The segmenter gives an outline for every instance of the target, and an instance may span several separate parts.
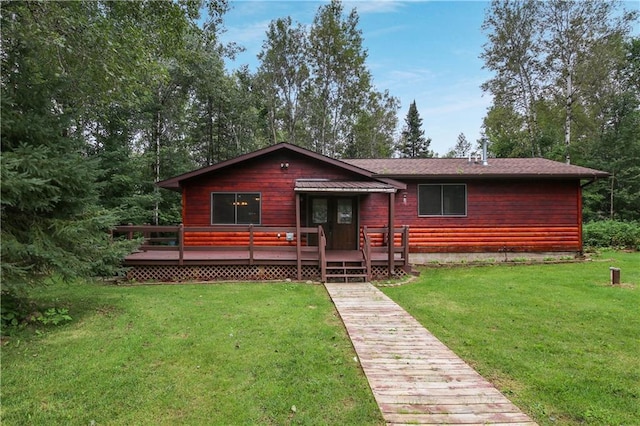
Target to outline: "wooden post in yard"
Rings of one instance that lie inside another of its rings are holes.
[[[619,285],[621,281],[620,282],[621,276],[620,278],[621,272],[620,268],[612,267],[610,267],[611,285]]]

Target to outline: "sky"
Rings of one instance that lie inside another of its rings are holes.
[[[415,100],[426,137],[431,138],[431,149],[442,156],[454,146],[460,133],[464,133],[466,139],[474,145],[481,136],[483,119],[491,102],[491,96],[479,87],[493,75],[483,67],[483,61],[479,58],[487,39],[481,28],[489,2],[484,1],[370,0],[342,1],[346,15],[353,8],[357,9],[364,48],[368,53],[366,65],[372,74],[376,91],[387,91],[400,100],[401,107],[398,112],[399,128],[404,125],[409,105]],[[221,38],[222,43],[233,41],[246,49],[226,65],[230,71],[246,64],[254,73],[258,65],[257,55],[261,50],[269,23],[273,20],[290,16],[294,23],[298,22],[309,28],[319,7],[328,1],[297,0],[263,0],[259,1],[230,0],[231,10],[223,17],[226,31]]]
[[[481,1],[406,1],[364,0],[360,1],[342,1],[346,13],[356,7],[363,39],[363,47],[368,53],[367,66],[373,76],[373,82],[377,91],[387,91],[400,100],[401,107],[398,112],[399,128],[404,124],[409,106],[414,100],[423,123],[424,135],[432,139],[431,149],[442,155],[454,146],[460,132],[473,144],[480,137],[482,121],[491,102],[490,94],[483,95],[480,85],[490,77],[490,73],[483,69],[483,62],[479,58],[485,38],[480,29],[488,3]],[[290,16],[294,22],[310,27],[319,6],[327,3],[316,1],[281,1],[273,0],[251,1],[230,1],[231,9],[224,17],[226,31],[221,38],[222,43],[233,41],[244,47],[245,51],[237,55],[236,60],[226,63],[229,70],[248,64],[250,71],[256,71],[258,64],[257,55],[261,50],[269,23],[273,20]]]

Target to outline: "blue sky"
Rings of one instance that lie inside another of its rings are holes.
[[[491,102],[491,97],[480,90],[480,85],[491,77],[490,72],[483,69],[483,62],[479,57],[486,39],[480,28],[489,3],[484,1],[422,1],[372,0],[342,1],[346,13],[355,7],[358,12],[363,39],[363,46],[368,52],[367,65],[373,76],[374,84],[379,91],[389,90],[390,94],[400,99],[401,107],[398,113],[399,126],[403,125],[410,103],[415,99],[426,136],[432,138],[431,149],[442,155],[455,145],[458,135],[462,132],[473,145],[481,135],[482,121]],[[254,72],[258,62],[256,56],[260,51],[268,25],[274,19],[291,16],[292,20],[310,26],[319,6],[327,1],[231,0],[231,10],[224,17],[226,32],[220,39],[224,42],[234,41],[247,49],[236,57],[236,61],[227,64],[230,70],[245,64]]]
[[[478,58],[485,40],[480,30],[487,3],[479,1],[411,2],[368,0],[368,1],[343,1],[344,10],[348,11],[355,7],[359,14],[364,47],[368,52],[367,65],[373,76],[375,87],[380,91],[389,90],[390,94],[400,99],[399,122],[403,125],[410,103],[415,99],[426,136],[432,139],[431,148],[442,155],[454,145],[461,131],[473,144],[480,136],[482,120],[491,101],[489,95],[484,95],[479,87],[490,75],[482,66],[482,61]],[[289,16],[295,21],[310,26],[319,6],[327,2],[309,1],[231,1],[231,9],[224,18],[227,31],[222,37],[223,42],[234,41],[247,49],[232,63],[227,63],[230,70],[246,63],[254,72],[258,63],[256,56],[260,51],[269,22],[278,18]]]

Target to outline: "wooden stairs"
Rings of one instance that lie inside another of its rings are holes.
[[[326,273],[327,282],[341,282],[345,283],[356,282],[366,282],[368,278],[366,265],[364,261],[344,260],[327,260]]]
[[[363,282],[367,282],[370,277],[370,271],[367,270],[367,264],[362,250],[341,250],[339,251],[331,251],[327,252],[326,263],[326,282],[340,283]]]

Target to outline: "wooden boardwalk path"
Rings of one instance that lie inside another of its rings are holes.
[[[408,424],[521,425],[536,425],[531,419],[523,413],[493,386],[431,334],[415,319],[378,289],[368,283],[326,283],[326,287],[344,323],[379,407],[387,424],[400,425]]]

